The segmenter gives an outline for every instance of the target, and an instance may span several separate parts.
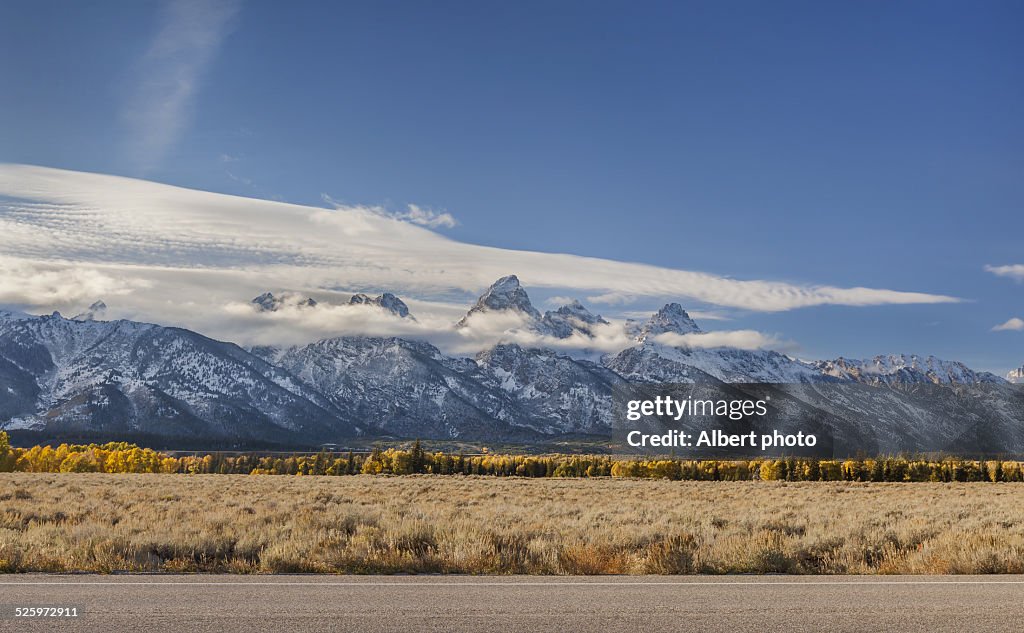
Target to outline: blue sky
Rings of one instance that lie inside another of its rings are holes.
[[[439,231],[456,240],[499,247],[579,254],[731,276],[815,285],[885,288],[960,297],[961,303],[856,307],[828,305],[773,312],[725,309],[729,327],[763,330],[800,343],[802,357],[862,356],[892,352],[931,353],[1002,373],[1024,362],[1024,331],[991,331],[994,326],[1024,315],[1024,288],[1013,276],[987,273],[984,266],[1023,264],[1024,46],[1019,35],[1024,9],[1019,2],[435,3],[176,3],[17,2],[0,4],[0,160],[136,177],[198,189],[326,207],[323,195],[347,205],[409,205],[453,215],[459,224]],[[658,307],[653,300],[626,307],[594,306],[604,312]]]

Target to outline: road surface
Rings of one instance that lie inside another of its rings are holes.
[[[40,575],[0,575],[0,631],[134,631],[238,633],[320,631],[356,631],[363,633],[398,631],[538,632],[542,631],[633,632],[832,631],[895,631],[936,633],[943,631],[1020,631],[1024,625],[1024,576],[849,577],[736,576],[730,577],[620,577],[300,576]],[[78,607],[78,618],[13,618],[15,606]]]

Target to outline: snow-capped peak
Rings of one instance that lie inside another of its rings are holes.
[[[573,300],[570,304],[564,305],[554,311],[547,311],[543,318],[544,323],[553,335],[560,338],[567,338],[575,332],[579,332],[587,336],[593,336],[592,328],[596,325],[607,325],[608,323],[602,316],[593,314],[578,300]]]
[[[386,292],[376,297],[371,297],[363,293],[359,293],[352,296],[349,302],[350,305],[370,305],[379,307],[401,318],[408,318],[412,319],[407,305],[400,299],[392,293]]]
[[[107,305],[102,300],[98,300],[89,306],[88,309],[81,313],[72,317],[72,320],[81,321],[102,321],[107,309]]]
[[[284,307],[291,306],[302,308],[311,308],[316,307],[317,303],[314,299],[307,297],[303,297],[296,293],[286,292],[277,297],[272,292],[266,292],[255,298],[250,302],[258,312],[271,312],[280,310]]]
[[[669,303],[663,307],[641,326],[638,337],[639,341],[644,341],[650,337],[665,333],[688,334],[702,332],[698,325],[678,303]]]
[[[541,321],[541,315],[534,307],[516,275],[509,275],[499,279],[487,289],[463,319],[458,322],[457,327],[462,327],[466,325],[469,318],[476,313],[511,311],[520,313],[534,321]]]

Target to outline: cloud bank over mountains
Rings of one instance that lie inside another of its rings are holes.
[[[821,305],[860,306],[958,302],[955,297],[897,290],[733,279],[719,275],[596,258],[497,248],[453,241],[423,226],[446,226],[455,219],[413,206],[398,217],[383,215],[378,208],[337,205],[329,209],[203,192],[133,179],[21,165],[0,165],[0,304],[35,311],[77,311],[102,297],[114,316],[181,325],[217,337],[245,343],[293,343],[346,333],[419,336],[448,330],[465,312],[467,304],[494,280],[514,271],[525,286],[571,297],[616,297],[607,303],[626,307],[636,299],[681,301],[701,307],[776,312]],[[247,301],[269,289],[296,291],[326,304],[312,313],[257,315]],[[417,320],[367,318],[367,312],[346,304],[351,293],[392,291],[407,301]],[[714,340],[754,347],[776,342],[772,337],[747,331],[715,334]],[[487,322],[454,336],[470,339],[517,330],[516,323]],[[620,334],[599,328],[592,334],[612,347]]]

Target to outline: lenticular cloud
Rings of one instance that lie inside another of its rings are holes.
[[[852,306],[956,302],[954,297],[883,289],[802,285],[761,280],[735,280],[712,274],[587,257],[496,248],[457,242],[426,228],[362,207],[319,208],[198,191],[133,179],[21,165],[0,165],[0,263],[6,272],[0,280],[0,303],[20,304],[40,310],[58,309],[98,298],[84,294],[115,293],[122,315],[157,320],[176,317],[193,326],[227,317],[223,307],[275,288],[341,293],[359,290],[389,290],[419,302],[419,313],[447,318],[456,312],[442,300],[475,294],[500,276],[515,272],[526,286],[574,296],[622,296],[637,299],[666,298],[699,304],[768,312],[827,304]]]

